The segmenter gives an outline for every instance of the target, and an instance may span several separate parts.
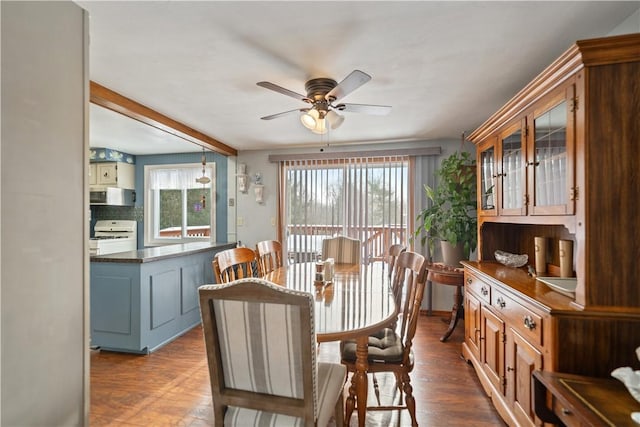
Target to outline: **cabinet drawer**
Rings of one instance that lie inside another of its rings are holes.
[[[491,294],[491,304],[501,315],[508,325],[519,332],[524,337],[534,344],[543,345],[542,338],[543,318],[535,313],[499,291],[494,289]]]
[[[589,424],[583,424],[579,418],[575,414],[575,412],[571,406],[563,402],[554,396],[552,406],[553,413],[559,418],[566,427],[578,427],[587,425]]]
[[[465,285],[466,291],[469,291],[475,294],[479,299],[481,301],[487,304],[489,304],[491,300],[491,286],[485,282],[480,280],[472,274],[468,273],[465,268]]]

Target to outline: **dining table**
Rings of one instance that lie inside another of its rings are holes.
[[[348,427],[353,410],[357,410],[359,426],[365,426],[368,390],[367,372],[368,368],[368,336],[376,331],[393,324],[397,316],[397,309],[391,289],[386,263],[378,262],[367,264],[345,264],[335,263],[332,280],[328,282],[317,280],[317,262],[305,262],[285,265],[265,275],[265,279],[288,288],[309,292],[315,296],[315,324],[316,338],[318,342],[340,341],[354,339],[357,343],[355,368],[345,406],[344,425]]]

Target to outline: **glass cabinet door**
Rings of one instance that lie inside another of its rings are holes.
[[[502,171],[500,175],[501,179],[501,196],[500,215],[526,215],[526,207],[525,200],[526,196],[525,181],[526,177],[525,160],[525,154],[523,142],[523,125],[519,122],[502,132],[500,139],[500,159]]]
[[[570,118],[573,114],[571,90],[564,89],[559,92],[534,113],[533,120],[532,148],[530,152],[529,171],[532,182],[530,186],[530,215],[573,214],[573,198],[571,193],[573,170],[573,162],[569,152],[573,147],[572,139],[573,131]]]
[[[497,215],[497,175],[496,152],[496,143],[497,139],[493,137],[478,147],[478,154],[479,198],[479,215]]]

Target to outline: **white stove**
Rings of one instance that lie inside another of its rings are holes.
[[[101,220],[96,222],[94,229],[94,237],[90,239],[89,244],[90,256],[103,255],[134,250],[137,250],[137,222],[130,220]]]

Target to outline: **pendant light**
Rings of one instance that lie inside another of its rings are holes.
[[[201,206],[202,208],[206,208],[206,194],[205,196],[206,184],[207,184],[211,182],[210,178],[206,176],[205,172],[206,162],[205,150],[203,146],[202,151],[202,156],[201,160],[202,166],[202,177],[197,178],[195,182],[201,183],[203,186],[203,192],[201,198]]]

